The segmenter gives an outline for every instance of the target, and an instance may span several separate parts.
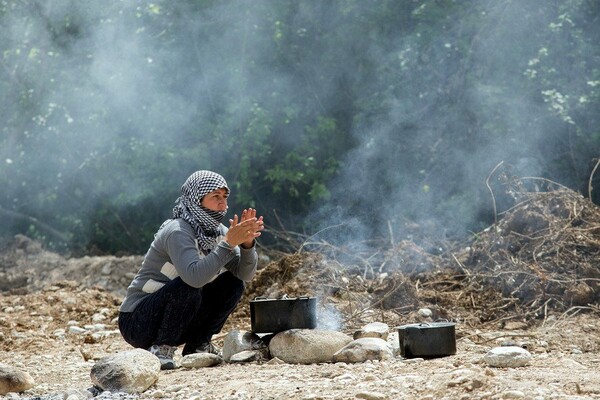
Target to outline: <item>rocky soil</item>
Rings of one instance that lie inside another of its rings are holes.
[[[217,344],[232,330],[250,330],[249,300],[259,295],[270,297],[307,295],[319,297],[319,327],[340,330],[350,335],[369,322],[384,322],[392,328],[424,319],[417,311],[426,307],[433,312],[432,319],[456,321],[457,355],[433,359],[405,359],[398,355],[391,360],[356,363],[330,363],[303,365],[260,362],[226,364],[200,369],[182,369],[161,372],[158,382],[146,392],[136,395],[97,392],[91,389],[90,371],[95,362],[106,355],[131,349],[120,337],[116,325],[118,307],[126,287],[141,262],[142,256],[65,258],[42,248],[38,243],[20,235],[0,251],[0,362],[30,373],[37,385],[23,393],[9,393],[0,399],[82,399],[94,396],[98,398],[244,399],[600,399],[600,288],[600,218],[598,209],[573,193],[558,192],[527,197],[498,223],[469,243],[442,245],[442,251],[434,254],[411,241],[398,242],[367,262],[349,262],[343,253],[311,251],[262,258],[259,274],[249,286],[242,301],[216,340]],[[533,355],[529,365],[517,368],[496,368],[482,361],[489,349],[508,344],[524,347]]]

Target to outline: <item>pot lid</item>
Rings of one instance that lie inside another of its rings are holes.
[[[430,329],[448,327],[452,327],[456,325],[456,323],[452,322],[432,322],[430,323],[418,323],[403,325],[398,327],[398,329],[414,328],[419,329]]]
[[[314,297],[305,296],[301,296],[294,298],[289,297],[285,295],[280,298],[274,298],[260,297],[262,296],[257,297],[253,300],[249,301],[252,303],[253,302],[267,302],[284,301],[288,301],[307,300],[314,299]]]

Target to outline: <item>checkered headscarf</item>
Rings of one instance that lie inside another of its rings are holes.
[[[173,218],[182,218],[191,225],[194,231],[200,247],[204,252],[209,252],[217,245],[216,238],[220,235],[219,226],[227,211],[220,212],[210,210],[200,205],[201,199],[207,194],[217,189],[224,188],[229,194],[229,189],[225,180],[222,176],[214,172],[205,170],[194,172],[185,182],[181,188],[182,196],[177,199],[177,203],[173,209]]]

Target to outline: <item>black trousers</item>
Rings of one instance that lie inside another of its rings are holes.
[[[175,346],[186,344],[183,353],[189,353],[199,345],[210,341],[212,336],[220,331],[228,317],[232,313],[242,296],[244,289],[244,283],[228,271],[221,274],[213,281],[200,288],[193,288],[182,281],[179,277],[172,280],[156,292],[149,295],[139,303],[133,312],[120,312],[119,317],[119,329],[126,342],[137,348],[147,349],[154,345],[168,345]]]

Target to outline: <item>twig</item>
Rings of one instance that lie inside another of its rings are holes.
[[[596,305],[592,304],[591,305],[590,303],[589,308],[592,310],[596,312],[600,313],[600,307]]]
[[[273,214],[276,220],[283,231],[286,232],[286,230],[283,224],[278,215],[277,211],[274,208],[273,210]]]
[[[538,279],[541,277],[538,275],[523,271],[510,270],[512,271],[502,271],[495,274],[477,274],[473,277],[484,278],[498,278],[504,275],[523,275]],[[568,279],[553,279],[545,276],[544,280],[549,282],[562,283],[566,283],[585,282],[589,281],[594,282],[600,282],[600,278],[590,278]]]
[[[371,304],[367,307],[363,309],[358,311],[352,315],[347,318],[344,322],[345,323],[349,322],[350,321],[368,310],[372,309],[380,304],[381,304],[389,297],[396,292],[396,291],[400,285],[399,283],[395,283],[393,287],[383,296],[377,301]]]
[[[599,158],[596,163],[592,171],[588,181],[588,192],[589,200],[592,201],[592,188],[593,190],[592,183],[593,177],[596,171],[600,164],[600,158]]]
[[[5,209],[0,206],[0,213],[12,218],[28,221],[33,224],[63,241],[67,243],[72,242],[68,235],[57,230],[45,223],[32,216],[26,215],[16,211]]]
[[[497,208],[494,194],[492,189],[489,183],[489,181],[491,177],[498,168],[502,165],[504,161],[502,161],[496,165],[490,173],[486,179],[486,186],[487,186],[492,198],[493,207],[494,215],[494,226],[496,227],[498,221],[497,220]]]
[[[453,253],[450,253],[452,257],[460,267],[464,273],[468,276],[472,275],[471,274],[470,271],[467,270],[463,265],[457,258]]]
[[[308,241],[313,238],[319,234],[327,230],[336,228],[345,225],[346,224],[342,223],[339,224],[323,228],[307,238],[298,249],[297,253],[300,254],[305,245],[310,243],[312,243]]]
[[[533,314],[531,313],[533,312],[529,312],[519,315],[510,315],[490,321],[487,322],[482,324],[484,326],[492,324],[496,324],[500,322],[517,318],[521,318],[525,316]]]
[[[283,224],[276,210],[273,209],[273,215],[277,223],[281,229],[281,235],[276,234],[277,231],[271,230],[270,231],[274,236],[279,237],[287,242],[291,247],[295,249],[299,247],[300,243],[292,237],[292,236],[287,230]],[[302,236],[299,233],[298,236]]]
[[[121,226],[125,232],[127,236],[135,242],[137,242],[136,238],[131,233],[126,225],[116,211],[112,210],[111,210],[113,215],[117,221]]]
[[[535,177],[523,177],[519,179],[522,180],[526,180],[524,179],[534,180],[538,180],[555,185],[564,189],[570,192],[573,190],[563,185],[551,180],[545,178]]]
[[[506,338],[526,337],[535,337],[538,335],[532,334],[504,334],[498,336],[492,337],[484,340],[480,343],[485,343],[496,340],[498,339],[508,337]],[[477,336],[481,335],[476,333],[465,337]]]
[[[550,329],[552,329],[556,327],[561,323],[562,323],[564,319],[577,315],[580,311],[585,310],[591,310],[598,311],[593,308],[594,307],[584,306],[574,306],[565,311],[565,312],[558,317],[556,322],[554,323]]]

